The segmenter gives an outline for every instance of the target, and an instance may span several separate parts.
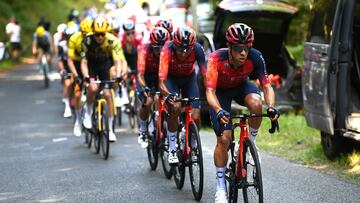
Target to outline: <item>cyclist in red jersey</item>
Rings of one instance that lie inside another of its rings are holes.
[[[162,49],[160,58],[159,79],[159,88],[161,92],[165,97],[168,104],[170,115],[168,122],[167,134],[169,139],[169,163],[173,164],[178,162],[178,158],[176,152],[176,136],[178,124],[178,118],[181,112],[181,105],[178,103],[174,103],[175,98],[181,93],[182,97],[199,97],[199,91],[194,63],[197,61],[201,73],[205,75],[206,69],[206,65],[204,52],[200,44],[196,43],[196,38],[195,33],[190,27],[179,27],[173,34],[173,40],[166,43]],[[199,129],[201,124],[200,119],[200,102],[194,102],[192,106],[193,110],[192,115]]]
[[[215,202],[227,202],[227,197],[225,181],[225,171],[228,158],[228,147],[232,139],[231,134],[231,120],[229,120],[232,99],[238,103],[247,107],[251,113],[259,114],[262,113],[262,101],[259,89],[248,79],[255,77],[259,79],[263,91],[268,113],[272,113],[274,120],[278,118],[278,111],[274,108],[275,102],[275,97],[273,89],[269,82],[265,66],[265,61],[260,51],[252,47],[254,36],[253,30],[245,24],[241,23],[235,23],[228,28],[226,34],[227,48],[220,49],[212,53],[209,57],[206,75],[206,93],[208,102],[211,107],[210,114],[214,130],[217,136],[217,143],[214,153],[214,162],[216,167],[217,183],[217,191],[215,197]],[[258,130],[261,124],[261,118],[254,118],[249,120],[249,129],[250,139],[254,141]],[[221,134],[220,125],[223,125],[224,132]]]
[[[162,19],[164,20],[159,20],[156,24],[155,26],[159,27],[163,27],[164,28],[169,32],[171,40],[172,38],[173,28],[173,24],[171,20]]]
[[[140,125],[138,142],[141,144],[142,148],[146,148],[148,144],[145,136],[148,132],[147,125],[149,114],[151,108],[154,103],[154,99],[146,94],[150,90],[158,91],[158,76],[160,55],[161,49],[167,40],[168,41],[170,39],[169,34],[167,30],[161,27],[156,27],[151,30],[150,36],[150,41],[144,44],[139,48],[137,73],[138,85],[137,91],[140,99],[145,105],[139,109],[139,115]]]

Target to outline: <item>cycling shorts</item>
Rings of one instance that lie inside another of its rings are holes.
[[[237,103],[241,105],[245,106],[244,100],[247,95],[253,93],[261,95],[259,90],[255,85],[255,84],[248,80],[244,82],[240,84],[240,86],[234,88],[226,89],[217,89],[216,91],[216,95],[222,109],[230,113],[231,111],[231,104],[233,100]],[[216,135],[219,136],[221,135],[220,129],[220,125],[216,117],[216,113],[213,108],[210,108],[210,116],[212,124],[214,130]],[[223,129],[226,130],[231,130],[232,126],[232,124],[231,119],[228,124],[225,125]]]
[[[176,93],[180,94],[181,91],[182,98],[199,97],[199,91],[197,79],[196,75],[194,71],[191,75],[182,77],[176,76],[176,77],[169,75],[167,80],[166,82],[166,86],[170,93],[176,92]],[[198,101],[192,103],[192,107],[198,109],[200,109],[201,103],[202,102]]]
[[[83,79],[83,75],[81,69],[81,61],[74,61],[74,65],[77,73],[80,78]]]
[[[88,66],[90,78],[96,79],[98,76],[98,79],[102,81],[106,81],[110,80],[110,75],[109,71],[111,67],[111,63],[110,60],[105,60],[105,61],[90,63],[92,62],[88,61]]]

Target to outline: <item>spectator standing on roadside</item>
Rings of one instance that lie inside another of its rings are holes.
[[[6,26],[6,34],[9,35],[11,46],[11,55],[12,59],[17,60],[18,60],[20,54],[21,48],[21,40],[20,36],[21,28],[17,21],[15,17],[11,17],[8,24]]]

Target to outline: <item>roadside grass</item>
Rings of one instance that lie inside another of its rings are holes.
[[[270,119],[264,119],[257,137],[256,142],[257,146],[262,150],[270,153],[296,161],[308,167],[312,168],[346,179],[355,183],[360,184],[360,151],[354,151],[347,153],[340,154],[335,160],[331,161],[326,157],[322,149],[320,135],[319,131],[309,127],[308,126],[304,117],[302,114],[296,115],[291,112],[290,113],[282,114],[279,119],[280,131],[279,133],[270,134],[267,130],[271,128]],[[213,132],[212,128],[207,128],[204,130]],[[239,133],[235,131],[236,135]]]
[[[0,62],[0,72],[6,70],[10,69],[11,68],[15,65],[21,62],[16,62],[10,59],[7,59]]]

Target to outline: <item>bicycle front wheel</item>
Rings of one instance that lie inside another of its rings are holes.
[[[168,161],[169,149],[169,144],[167,136],[166,124],[165,117],[165,113],[163,113],[162,116],[162,130],[163,136],[161,140],[160,141],[160,145],[159,150],[160,148],[160,153],[163,169],[165,175],[167,179],[171,179],[172,175],[173,175],[172,172],[171,167]]]
[[[150,120],[148,126],[148,130],[149,129],[151,128],[149,126],[152,125],[154,129],[155,128],[152,132],[148,132],[148,144],[147,151],[149,163],[152,170],[156,170],[158,162],[158,154],[157,133],[158,133],[156,128],[157,122],[155,119],[155,117],[154,112],[153,112]]]
[[[244,150],[243,157],[244,167],[246,171],[246,176],[244,180],[245,181],[243,185],[243,194],[244,202],[257,202],[262,203],[263,201],[263,191],[262,176],[260,164],[258,155],[257,150],[254,143],[250,140],[245,140],[244,143]]]
[[[134,129],[135,128],[136,120],[136,106],[135,93],[132,89],[129,94],[129,115],[128,113],[129,117],[129,122],[131,129]]]
[[[110,142],[109,139],[109,124],[107,111],[107,107],[105,102],[102,102],[101,105],[101,129],[102,129],[100,134],[101,136],[102,156],[103,154],[104,159],[107,160],[109,155]]]
[[[189,171],[191,186],[192,190],[195,200],[199,201],[202,197],[203,189],[203,175],[204,177],[203,162],[202,151],[201,142],[198,129],[195,123],[191,123],[189,126],[189,145],[191,149],[189,160],[190,158],[189,167]]]
[[[46,63],[42,63],[42,64],[44,79],[45,88],[48,88],[49,87],[49,83],[48,70],[49,72],[48,68],[48,65]]]
[[[117,108],[117,112],[118,126],[121,126],[122,124],[122,108],[120,107],[115,107]]]
[[[98,120],[100,116],[99,111],[98,113],[97,106],[98,102],[94,102],[93,109],[93,113],[92,117],[93,127],[91,130],[92,130],[92,135],[94,143],[95,152],[98,154],[100,151],[100,146],[101,142],[100,137],[100,133],[99,129],[100,129],[98,125]]]

